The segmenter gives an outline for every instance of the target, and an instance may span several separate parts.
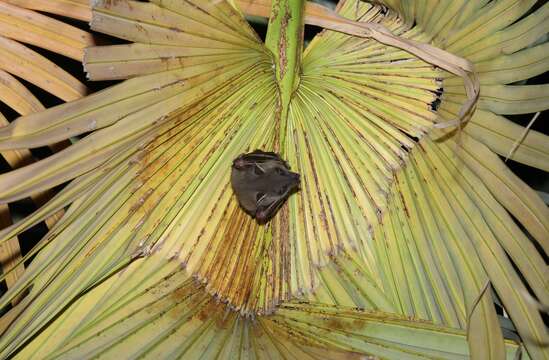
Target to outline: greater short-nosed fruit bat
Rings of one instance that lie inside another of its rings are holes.
[[[250,153],[238,156],[233,162],[231,176],[231,183],[237,198],[242,208],[260,223],[264,223],[274,216],[274,215],[290,194],[298,189],[300,182],[300,174],[291,172],[287,163],[281,159],[279,155],[273,152],[265,152],[260,150],[256,150]]]

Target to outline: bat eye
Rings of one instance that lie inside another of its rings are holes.
[[[259,201],[261,198],[265,196],[265,194],[261,192],[258,192],[256,195],[256,201]]]

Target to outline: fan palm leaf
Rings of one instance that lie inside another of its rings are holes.
[[[519,345],[503,338],[494,305],[493,289],[509,314],[531,358],[548,358],[546,328],[527,288],[544,304],[549,298],[543,253],[548,249],[549,213],[535,193],[510,173],[492,151],[510,150],[513,135],[504,114],[529,113],[549,108],[546,85],[506,86],[547,70],[548,63],[530,52],[543,30],[546,4],[522,19],[536,1],[465,2],[387,1],[388,7],[343,1],[337,10],[341,16],[364,23],[379,23],[395,34],[419,42],[430,42],[479,64],[478,77],[482,85],[476,111],[461,132],[436,127],[460,116],[460,107],[468,98],[460,79],[408,53],[372,40],[327,30],[316,37],[304,52],[298,79],[282,86],[281,63],[299,66],[299,51],[288,61],[274,44],[300,32],[300,28],[276,33],[263,45],[239,12],[226,2],[158,0],[148,1],[93,1],[93,29],[129,40],[131,44],[87,49],[84,63],[91,79],[127,79],[123,83],[76,101],[20,118],[0,131],[0,150],[39,146],[91,131],[84,139],[49,158],[0,176],[0,200],[9,202],[75,179],[47,204],[26,219],[0,232],[4,241],[70,203],[68,211],[28,256],[37,255],[30,267],[2,299],[2,307],[28,289],[29,294],[13,312],[0,343],[3,356],[64,358],[133,356],[142,357],[333,357],[367,354],[392,358],[496,358],[515,356]],[[240,209],[229,188],[230,163],[238,154],[257,148],[277,149],[302,176],[302,188],[267,226],[260,226]],[[533,131],[514,154],[514,159],[543,168],[549,163],[545,136]],[[522,52],[527,70],[513,75],[499,61]],[[535,239],[530,241],[511,219],[511,212]],[[442,105],[436,112],[432,107],[442,91]],[[305,12],[305,20],[315,22],[315,14]]]
[[[85,21],[89,21],[91,17],[91,10],[88,0],[14,0],[4,0],[4,2],[24,8],[68,17]]]
[[[21,78],[66,101],[78,99],[86,94],[86,87],[66,71],[42,55],[22,44],[30,44],[81,61],[84,48],[94,44],[91,34],[42,14],[21,7],[21,2],[3,2],[0,6],[0,101],[21,115],[27,115],[44,110],[44,106],[20,80]],[[10,271],[21,259],[18,238],[14,237],[0,247],[0,261],[4,272]],[[36,161],[26,147],[2,152],[3,157],[13,170]],[[1,229],[8,226],[13,222],[11,211],[4,203],[0,208]],[[52,194],[48,191],[32,194],[33,201],[39,206],[51,198]],[[7,286],[11,287],[23,271],[23,267],[19,266],[5,278]],[[49,228],[61,217],[62,211],[45,219]],[[67,146],[67,142],[55,143],[48,143],[54,152]],[[0,112],[0,127],[8,126],[8,121]]]

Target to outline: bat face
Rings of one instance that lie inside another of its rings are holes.
[[[252,216],[260,223],[265,223],[274,215],[290,194],[298,190],[300,182],[300,175],[290,171],[288,164],[283,160],[275,152],[264,152],[260,150],[254,150],[256,151],[238,156],[233,162],[231,176],[231,182],[233,189],[242,208]]]

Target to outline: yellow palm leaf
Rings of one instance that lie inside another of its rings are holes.
[[[37,256],[18,282],[0,300],[3,307],[28,290],[25,309],[16,308],[0,341],[1,356],[60,358],[130,357],[213,358],[249,357],[342,358],[366,354],[386,358],[498,358],[515,356],[520,346],[504,339],[493,302],[499,297],[532,359],[549,358],[547,332],[536,305],[529,300],[528,289],[544,304],[549,298],[543,253],[548,249],[549,211],[533,191],[512,175],[486,145],[502,151],[512,135],[503,115],[547,109],[546,85],[509,86],[547,69],[543,55],[525,48],[538,41],[545,5],[523,18],[536,1],[386,1],[388,7],[361,2],[342,1],[337,8],[344,21],[327,11],[305,13],[305,21],[319,20],[334,30],[319,33],[304,52],[299,73],[286,84],[281,67],[299,65],[299,53],[288,61],[285,40],[298,41],[299,28],[283,27],[285,15],[299,23],[298,3],[287,4],[264,45],[236,9],[226,2],[159,0],[146,1],[93,1],[93,29],[129,40],[131,44],[86,49],[85,62],[90,79],[128,79],[102,92],[32,115],[21,117],[0,131],[0,150],[36,146],[90,132],[83,140],[44,160],[0,176],[0,201],[9,202],[74,179],[49,203],[28,218],[0,232],[2,244],[57,209],[71,204],[66,214],[28,256]],[[241,210],[230,188],[230,164],[238,154],[258,148],[279,151],[302,177],[301,188],[269,223],[260,225]],[[544,167],[548,160],[541,134],[533,133],[516,154],[527,163]],[[366,38],[346,35],[368,27],[408,49],[460,75],[449,74],[406,51]],[[420,43],[428,42],[479,65],[480,101],[471,92],[475,77],[465,74],[471,63]],[[524,58],[513,58],[526,69],[509,75],[506,56],[524,51]],[[472,117],[462,131],[436,128],[450,120]],[[533,236],[531,241],[510,218],[512,213]],[[516,42],[514,36],[522,36],[529,41]]]

